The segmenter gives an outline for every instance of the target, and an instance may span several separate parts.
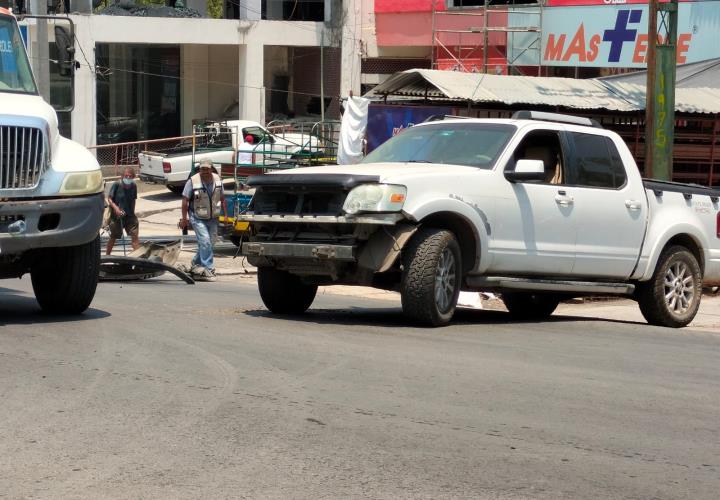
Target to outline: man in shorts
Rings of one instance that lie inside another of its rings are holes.
[[[122,179],[114,182],[110,189],[107,201],[111,210],[111,214],[109,228],[110,235],[108,239],[106,250],[106,255],[110,255],[117,239],[122,237],[124,231],[131,239],[132,248],[136,249],[140,246],[139,241],[139,223],[135,213],[135,207],[137,196],[137,187],[135,183],[135,173],[132,167],[127,167],[124,171]]]

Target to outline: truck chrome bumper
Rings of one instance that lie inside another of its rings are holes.
[[[163,184],[163,185],[167,184],[167,179],[164,177],[151,175],[140,173],[138,177],[141,181],[149,183],[159,184]]]
[[[76,246],[90,242],[98,236],[101,225],[104,203],[103,192],[93,195],[69,198],[15,200],[0,203],[0,255],[20,254],[28,250],[39,248]]]
[[[337,245],[306,243],[277,243],[255,242],[248,242],[242,244],[242,254],[249,257],[309,258],[324,260],[346,261],[353,262],[356,260],[354,253],[355,247],[350,245]]]
[[[237,217],[239,221],[266,223],[270,222],[275,223],[311,223],[326,224],[330,223],[345,224],[365,224],[388,225],[394,225],[405,218],[401,213],[391,213],[389,214],[379,214],[355,216],[350,217],[346,216],[300,215],[266,215],[244,214]]]

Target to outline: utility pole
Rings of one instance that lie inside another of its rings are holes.
[[[678,9],[678,0],[671,0],[666,3],[661,3],[657,0],[649,0],[647,69],[645,149],[645,177],[672,181],[674,131],[677,29]],[[660,22],[658,27],[658,14],[660,14]]]
[[[483,35],[483,73],[487,73],[488,59],[488,45],[489,41],[488,30],[488,12],[489,0],[484,0],[483,20],[484,24]]]
[[[40,17],[36,19],[36,43],[32,51],[32,64],[37,83],[39,94],[48,102],[50,102],[50,82],[49,53],[47,19]],[[30,4],[31,15],[47,16],[47,0],[32,0]]]
[[[321,122],[324,122],[325,105],[324,98],[325,100],[324,93],[324,48],[325,24],[323,24],[323,28],[321,34],[320,59],[320,100]]]

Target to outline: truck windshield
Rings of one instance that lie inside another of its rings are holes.
[[[23,42],[20,36],[18,28],[13,18],[6,16],[0,16],[0,91],[7,91],[32,94],[37,94],[37,90],[24,48]]]
[[[381,145],[364,159],[362,163],[407,162],[462,165],[490,169],[494,164],[499,154],[515,132],[515,126],[507,124],[493,123],[438,123],[408,128]]]

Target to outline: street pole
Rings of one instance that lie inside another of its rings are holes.
[[[47,19],[41,17],[36,19],[36,44],[32,53],[32,61],[33,69],[37,82],[38,90],[41,96],[48,102],[50,102],[50,82],[49,53],[48,36]],[[47,4],[46,0],[33,0],[30,5],[31,15],[47,16]]]
[[[489,0],[484,0],[484,11],[483,18],[484,22],[483,37],[483,73],[487,73],[488,59],[488,45],[489,41],[488,30],[488,10]]]
[[[325,123],[324,122],[324,43],[325,25],[324,23],[321,35],[320,58],[320,98],[321,122]]]
[[[649,4],[646,103],[645,160],[645,177],[663,180],[672,180],[674,129],[677,30],[678,0],[660,4],[657,0],[650,0]],[[660,14],[660,30],[657,23],[658,13]]]

